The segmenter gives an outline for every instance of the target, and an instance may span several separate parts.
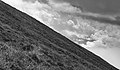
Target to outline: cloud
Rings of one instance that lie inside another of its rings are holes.
[[[68,14],[68,12],[71,13],[78,13],[79,12],[80,14],[81,10],[79,8],[75,7],[73,7],[70,3],[64,2],[57,2],[54,0],[49,0],[49,3],[52,7],[53,8],[57,11],[67,12]]]
[[[78,37],[79,37],[79,34],[75,31],[65,30],[61,31],[68,37],[72,37],[70,36],[74,35]]]

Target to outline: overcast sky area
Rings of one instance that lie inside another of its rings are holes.
[[[68,2],[68,0],[66,0],[67,2],[64,2],[64,0],[1,0],[16,8],[24,12],[38,20],[42,22],[46,25],[50,27],[56,31],[67,37],[75,42],[76,42],[76,40],[83,37],[84,38],[88,37],[84,34],[90,35],[95,40],[88,39],[89,40],[91,41],[87,42],[80,42],[85,44],[79,44],[81,45],[87,49],[91,51],[101,57],[108,62],[116,67],[120,69],[120,54],[119,56],[120,50],[120,30],[118,30],[116,29],[118,28],[120,29],[120,26],[115,27],[111,25],[107,26],[109,25],[103,24],[99,24],[98,22],[92,21],[91,22],[93,23],[91,23],[87,20],[84,20],[79,17],[71,16],[64,13],[82,13],[81,9],[77,7],[73,6],[69,3]],[[84,13],[82,14],[92,15],[94,14],[92,13]],[[115,34],[118,34],[116,38],[114,38],[111,36],[115,36]],[[93,15],[96,16],[100,16],[102,15],[96,14]],[[109,18],[114,20],[114,18],[109,16]],[[92,24],[92,25],[96,27],[93,27],[87,24]],[[111,37],[108,36],[107,32],[108,33],[109,33]],[[62,12],[62,16],[61,13],[58,12]],[[106,29],[103,31],[101,31],[104,29]],[[104,39],[104,43],[103,45],[103,41]],[[100,28],[98,29],[95,28]],[[102,30],[100,30],[99,29],[102,29]],[[90,34],[94,34],[92,35]],[[103,18],[103,15],[102,16]],[[107,16],[108,18],[108,15]],[[82,34],[84,35],[81,35]],[[107,45],[104,45],[105,44]]]

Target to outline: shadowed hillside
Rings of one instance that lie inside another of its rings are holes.
[[[117,69],[99,57],[95,55],[89,51],[74,43],[58,33],[54,31],[40,22],[31,17],[26,14],[21,12],[14,8],[0,1],[0,70],[119,70]]]

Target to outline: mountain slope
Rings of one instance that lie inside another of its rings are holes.
[[[6,4],[1,1],[0,2],[0,70],[10,70],[8,69],[15,70],[57,70],[119,70],[117,69],[99,57],[95,55],[89,51],[74,43],[63,36],[54,31],[40,22],[29,16]]]

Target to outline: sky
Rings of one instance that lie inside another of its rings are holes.
[[[62,1],[64,0],[46,0],[47,3],[46,4],[41,2],[42,0],[11,0],[1,0],[20,10],[21,11],[22,11],[33,17],[38,20],[42,22],[46,25],[50,27],[56,31],[67,37],[73,39],[71,38],[77,37],[75,38],[80,37],[82,37],[79,33],[88,34],[95,32],[97,32],[93,35],[95,39],[99,39],[97,41],[93,42],[87,42],[87,45],[83,45],[82,43],[82,46],[96,54],[101,57],[108,62],[116,67],[120,69],[120,57],[119,52],[120,54],[120,48],[119,44],[120,42],[117,43],[116,38],[109,38],[108,35],[104,34],[106,32],[98,31],[94,28],[88,25],[88,21],[80,20],[79,17],[75,17],[74,22],[70,20],[73,18],[74,17],[69,16],[65,14],[61,16],[58,12],[73,13],[80,13],[82,12],[81,9],[78,8],[73,6],[69,3],[67,2]],[[104,38],[105,36],[104,41],[112,43],[109,45],[112,47],[105,47],[103,46],[103,42],[101,42],[103,38],[103,36]],[[77,30],[81,28],[79,27],[82,26],[84,27],[80,29],[83,30],[83,32],[79,30]],[[93,15],[93,13],[83,13],[86,14]],[[101,27],[97,26],[98,29],[98,27],[100,28],[104,27],[104,25],[103,27],[101,23]],[[109,28],[113,28],[111,27],[107,27],[109,31]],[[96,24],[98,23],[96,22],[92,22]],[[87,27],[87,29],[83,28],[86,27]],[[114,32],[114,28],[116,28],[115,26],[113,29]],[[112,39],[113,40],[108,40],[108,39]],[[81,24],[77,24],[79,23],[81,22]],[[65,21],[69,20],[68,22]],[[84,31],[85,31],[87,32],[84,33]],[[111,29],[110,33],[112,31]],[[99,15],[98,13],[97,16]],[[117,33],[112,33],[115,34]],[[114,19],[113,17],[112,19]],[[82,36],[84,37],[86,36]],[[113,42],[114,41],[116,42]]]
[[[115,15],[120,15],[120,8],[119,10],[120,6],[120,3],[119,5],[120,1],[120,0],[88,0],[90,1],[86,0],[65,0],[63,1],[69,2],[73,5],[77,5],[78,6],[83,7],[84,10],[96,13],[106,14]],[[58,0],[56,1],[60,1],[62,0]]]

